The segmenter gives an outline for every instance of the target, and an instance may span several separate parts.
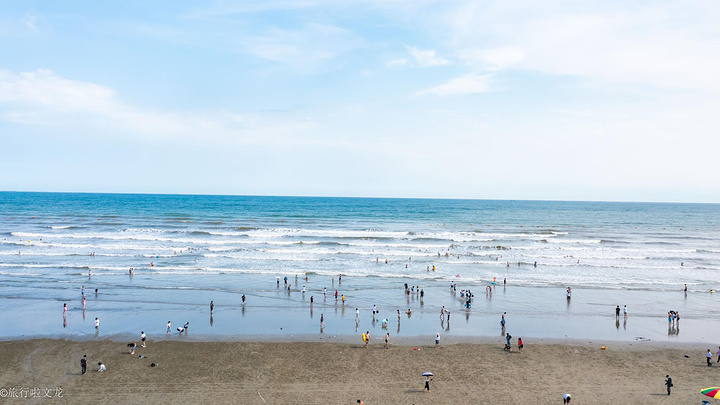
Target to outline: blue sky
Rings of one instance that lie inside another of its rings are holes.
[[[279,0],[262,2],[0,2],[0,190],[359,196],[720,202],[717,118],[720,107],[720,4],[712,1],[583,1],[430,1]]]

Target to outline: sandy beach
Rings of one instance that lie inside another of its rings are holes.
[[[526,343],[524,353],[518,353],[514,343],[513,352],[504,352],[501,344],[447,344],[440,347],[416,346],[407,341],[384,350],[382,336],[374,336],[368,349],[357,343],[149,341],[146,348],[138,347],[135,355],[130,355],[125,342],[110,341],[22,340],[0,342],[0,389],[40,388],[40,394],[55,396],[62,388],[62,399],[35,398],[33,402],[92,403],[136,403],[355,404],[359,398],[367,404],[403,404],[498,403],[529,404],[562,403],[563,393],[571,393],[575,404],[699,404],[703,398],[699,390],[720,382],[720,367],[706,367],[703,347],[654,343],[610,343],[604,352],[599,343],[579,342]],[[423,392],[424,379],[420,376],[425,370],[435,372],[430,393]],[[667,373],[674,379],[674,388],[670,398],[665,393],[664,378]],[[88,355],[88,373],[80,375],[80,357]],[[96,372],[99,360],[107,364],[107,372]],[[28,400],[19,398],[9,403],[20,403]],[[159,367],[149,367],[154,361]]]

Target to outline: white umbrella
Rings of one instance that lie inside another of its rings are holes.
[[[431,372],[425,372],[421,375],[424,376],[433,376],[435,375]]]

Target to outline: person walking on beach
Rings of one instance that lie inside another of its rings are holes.
[[[426,389],[429,394],[430,391],[430,381],[428,376],[426,376],[425,386],[424,389]]]
[[[712,366],[711,360],[712,358],[712,354],[709,348],[707,351],[706,357],[707,359],[707,366]]]
[[[341,298],[342,304],[345,305],[345,297],[343,293],[341,296]]]
[[[399,308],[397,311],[398,323],[400,323],[401,318],[401,314]]]
[[[87,364],[87,356],[85,355],[84,354],[80,361],[81,363],[81,373],[82,375],[86,374]]]
[[[99,333],[99,329],[100,323],[99,319],[96,317],[94,321],[94,325],[96,333],[97,334]]]
[[[627,319],[628,316],[627,305],[624,305],[623,310],[623,314],[625,319]]]
[[[367,332],[363,334],[362,337],[365,344],[365,347],[367,350],[369,342],[370,338],[370,334],[369,331],[365,331]]]
[[[338,299],[338,290],[336,290],[334,295],[335,299],[336,303]]]
[[[359,315],[359,308],[356,308],[355,319],[356,324],[359,323],[360,318]]]
[[[667,375],[666,376],[665,384],[667,389],[667,394],[668,396],[671,395],[671,388],[673,385],[672,378]]]
[[[141,331],[141,337],[142,347],[146,347],[146,335],[144,331]]]
[[[171,334],[171,321],[168,321],[167,323],[167,327],[166,334],[169,335]]]
[[[617,305],[615,310],[616,314],[616,319],[619,319],[620,315],[620,309],[619,305]]]
[[[442,306],[440,316],[441,321],[444,321],[445,317],[445,308],[446,307]]]
[[[435,346],[436,348],[439,347],[440,340],[440,336],[439,333],[440,332],[436,333],[435,342]]]
[[[210,305],[210,312],[212,315],[214,308],[214,302],[215,301],[211,300]]]
[[[385,340],[385,348],[388,349],[389,347],[388,348],[389,340],[389,333],[390,332],[386,333]]]
[[[324,314],[321,314],[320,322],[321,328],[321,330],[323,330],[325,326],[324,321]]]

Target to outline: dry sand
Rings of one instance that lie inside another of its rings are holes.
[[[601,351],[599,345],[573,343],[525,344],[525,353],[505,352],[498,344],[458,344],[433,347],[392,346],[386,350],[376,336],[368,349],[364,349],[358,337],[358,344],[328,343],[208,342],[150,341],[147,348],[138,347],[134,357],[129,354],[125,342],[101,341],[28,340],[0,342],[0,388],[63,388],[63,399],[43,400],[48,402],[101,404],[128,403],[137,404],[172,403],[307,404],[355,404],[358,398],[367,404],[560,404],[563,393],[571,392],[574,404],[698,404],[705,398],[698,392],[702,388],[720,384],[720,367],[706,367],[703,348],[620,343],[608,345],[608,350]],[[435,372],[430,393],[423,392],[424,379],[420,375],[425,371]],[[665,396],[664,378],[667,373],[674,378],[673,396]],[[88,355],[90,367],[86,376],[80,376],[80,357]],[[107,372],[96,372],[98,360],[107,364]],[[158,368],[149,367],[151,362],[160,363]],[[25,403],[24,399],[8,403]],[[140,360],[139,353],[148,357]]]

